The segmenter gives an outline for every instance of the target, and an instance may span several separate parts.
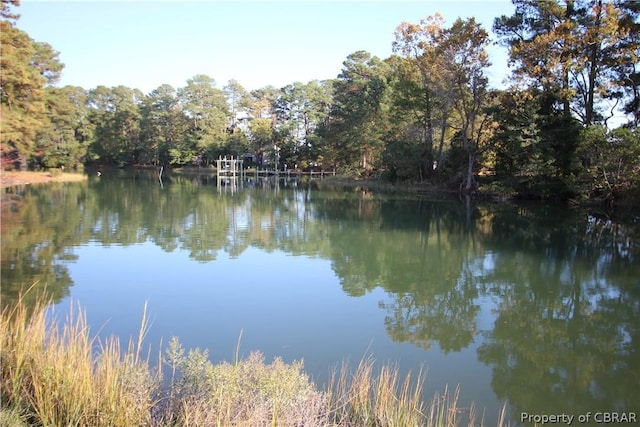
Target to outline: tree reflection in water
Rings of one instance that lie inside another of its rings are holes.
[[[67,295],[73,283],[66,267],[75,260],[74,247],[87,244],[122,245],[151,242],[166,251],[186,250],[195,262],[216,262],[221,251],[237,258],[249,247],[329,260],[347,296],[360,296],[382,287],[390,297],[379,305],[386,313],[384,326],[393,341],[411,343],[426,350],[436,345],[445,353],[461,351],[478,341],[478,360],[493,367],[492,386],[498,398],[509,400],[515,415],[520,411],[539,413],[638,410],[640,391],[640,223],[598,219],[583,212],[535,205],[479,205],[455,201],[435,202],[413,198],[370,195],[366,192],[319,191],[302,185],[289,189],[261,185],[224,194],[206,180],[195,178],[171,178],[160,187],[154,177],[119,175],[91,179],[88,183],[55,184],[7,190],[2,197],[2,293],[3,305],[15,298],[20,288],[36,281],[57,301]],[[492,327],[481,331],[477,320],[487,301],[492,301]]]

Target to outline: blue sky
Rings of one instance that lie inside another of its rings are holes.
[[[510,0],[446,1],[442,0],[404,1],[225,1],[102,1],[23,1],[17,12],[22,15],[16,26],[28,32],[33,39],[51,44],[65,65],[60,85],[77,85],[88,89],[101,85],[111,86],[124,85],[148,93],[165,82],[177,88],[186,85],[186,80],[197,74],[210,75],[221,88],[230,79],[234,79],[250,90],[270,85],[281,87],[296,81],[305,82],[337,77],[347,55],[358,50],[365,50],[382,58],[390,57],[394,29],[403,21],[417,23],[423,18],[440,12],[450,25],[457,18],[475,17],[490,32],[494,16],[514,13]],[[493,65],[490,71],[491,85],[498,86],[506,73],[507,56],[502,48],[492,47],[490,51]]]

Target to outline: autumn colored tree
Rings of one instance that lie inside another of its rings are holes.
[[[609,78],[614,82],[611,97],[616,100],[623,99],[623,111],[631,117],[628,126],[633,127],[640,125],[640,60],[639,56],[640,48],[640,3],[633,0],[622,0],[616,3],[619,8],[619,33],[623,36],[617,40],[615,45],[608,47],[605,60],[611,66]]]
[[[394,50],[400,57],[392,62],[397,76],[394,86],[395,109],[412,111],[414,124],[419,126],[423,148],[422,155],[422,177],[428,177],[434,175],[434,170],[444,174],[444,145],[456,149],[456,144],[465,152],[466,162],[448,169],[449,179],[463,181],[459,186],[468,192],[475,188],[474,174],[477,169],[477,159],[480,147],[486,140],[488,117],[484,113],[487,91],[487,79],[484,73],[489,64],[486,48],[488,44],[488,33],[473,19],[464,21],[459,19],[449,28],[445,27],[443,19],[439,14],[422,20],[419,24],[402,23],[396,30]],[[437,152],[435,145],[437,138],[438,142]]]
[[[564,114],[568,116],[574,114],[585,126],[604,121],[605,100],[616,97],[617,89],[623,83],[610,78],[613,71],[625,69],[633,75],[627,64],[638,62],[637,41],[637,25],[634,30],[632,8],[627,7],[625,13],[615,2],[603,0],[575,0],[535,2],[524,0],[512,0],[516,8],[515,14],[509,17],[503,16],[495,20],[494,29],[505,45],[509,47],[510,62],[514,67],[514,77],[529,87],[553,94],[556,100],[561,103]]]
[[[460,126],[457,130],[462,148],[467,156],[466,168],[463,174],[463,180],[460,186],[466,193],[476,189],[475,176],[477,168],[477,161],[483,147],[487,142],[493,124],[490,117],[485,112],[487,101],[487,90],[488,80],[484,73],[489,64],[486,48],[489,42],[488,33],[472,18],[464,21],[459,18],[450,28],[445,31],[442,49],[453,77],[451,84],[453,91],[452,95],[453,112],[457,117]]]
[[[382,176],[394,180],[429,181],[472,193],[479,187],[477,176],[480,170],[494,171],[493,179],[508,190],[527,197],[560,198],[585,196],[611,200],[638,193],[636,131],[640,118],[640,72],[639,68],[640,6],[632,0],[512,0],[515,13],[496,18],[493,29],[508,50],[513,85],[506,90],[489,91],[486,70],[489,65],[487,32],[473,19],[458,19],[449,27],[438,13],[415,24],[403,22],[395,29],[392,56],[383,60],[361,50],[348,55],[336,79],[325,81],[295,82],[280,88],[268,87],[248,92],[234,79],[218,90],[214,78],[198,74],[177,90],[165,84],[146,95],[134,88],[101,86],[88,90],[76,87],[56,88],[63,66],[53,46],[33,40],[16,26],[18,0],[0,0],[1,73],[0,112],[2,119],[0,150],[3,167],[79,167],[84,161],[123,165],[138,164],[207,165],[220,155],[252,153],[259,164],[333,168],[353,176]],[[621,111],[628,115],[623,130],[612,130]]]
[[[2,0],[0,3],[0,17],[4,20],[10,21],[14,21],[18,19],[20,15],[13,12],[11,7],[20,6],[20,0]]]
[[[494,29],[509,50],[515,85],[509,92],[525,91],[536,98],[527,101],[536,105],[534,122],[521,124],[525,134],[535,133],[540,142],[519,153],[512,151],[508,155],[520,157],[529,155],[520,170],[538,190],[533,193],[565,197],[586,190],[576,184],[576,179],[601,160],[601,150],[595,147],[590,132],[583,132],[582,128],[606,123],[613,115],[621,99],[626,98],[625,110],[633,115],[638,91],[637,71],[638,55],[638,40],[637,9],[627,3],[602,0],[576,0],[537,2],[514,0],[515,14],[509,17],[503,16],[495,20]],[[497,139],[504,139],[507,135],[504,130],[519,120],[516,113],[506,112],[498,119],[502,128]],[[620,152],[633,152],[633,147],[624,150],[619,143]],[[542,191],[539,187],[542,183],[552,184]]]
[[[402,103],[405,107],[414,111],[415,123],[419,126],[423,148],[422,153],[422,174],[427,177],[432,176],[434,169],[434,135],[438,120],[442,121],[440,128],[444,129],[449,110],[449,104],[441,101],[449,99],[440,95],[448,91],[450,79],[448,73],[448,69],[443,62],[445,58],[439,45],[444,33],[444,19],[441,15],[437,14],[421,20],[419,24],[412,24],[404,21],[396,28],[393,49],[394,53],[407,60],[400,69],[402,76],[398,88],[403,99]]]

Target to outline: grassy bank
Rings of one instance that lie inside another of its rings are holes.
[[[25,171],[4,171],[0,172],[0,188],[4,188],[19,185],[54,182],[75,182],[87,180],[87,175],[79,173],[66,173],[59,170],[53,170],[45,172]]]
[[[149,354],[142,351],[142,344],[147,326],[144,314],[139,336],[124,349],[116,338],[101,340],[90,336],[85,315],[77,309],[61,324],[54,321],[42,302],[29,311],[21,302],[14,307],[3,309],[0,322],[1,402],[0,425],[167,426],[433,426],[480,425],[474,411],[457,409],[457,393],[437,396],[426,405],[422,396],[423,376],[399,378],[398,369],[389,365],[376,370],[372,359],[364,359],[353,371],[344,366],[335,370],[332,381],[325,390],[320,390],[304,372],[302,362],[287,364],[278,358],[268,364],[260,353],[252,353],[247,359],[213,365],[204,350],[185,351],[175,337],[171,340],[161,357],[165,366],[164,373],[149,364]]]

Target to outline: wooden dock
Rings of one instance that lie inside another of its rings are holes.
[[[241,159],[234,159],[233,157],[229,158],[228,160],[226,156],[224,158],[220,157],[216,160],[216,173],[220,178],[221,176],[228,177],[243,177],[244,169],[243,165],[245,160]]]
[[[321,171],[304,171],[297,169],[278,170],[262,169],[245,169],[244,172],[244,176],[259,177],[276,176],[290,178],[299,178],[305,176],[312,178],[323,178],[326,176],[335,176],[335,170],[329,171],[319,170]]]
[[[219,178],[239,178],[252,177],[256,178],[261,177],[273,177],[298,178],[305,176],[312,178],[318,178],[322,179],[326,176],[335,176],[335,170],[326,171],[321,169],[320,171],[303,171],[299,169],[288,169],[282,170],[274,169],[244,168],[244,159],[227,158],[226,156],[216,160],[216,173]]]

